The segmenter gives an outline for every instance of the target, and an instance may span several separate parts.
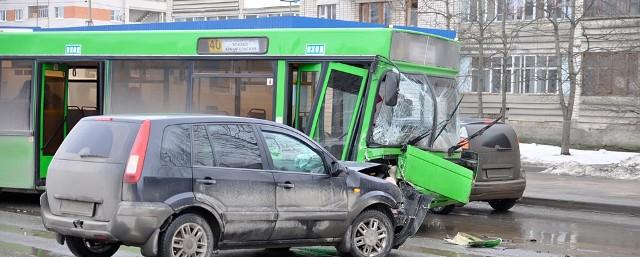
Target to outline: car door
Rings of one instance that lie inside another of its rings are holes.
[[[315,144],[296,131],[268,126],[262,126],[261,131],[270,164],[276,184],[276,207],[278,214],[278,219],[271,240],[334,238],[340,237],[344,232],[346,226],[347,208],[346,182],[344,176],[331,176],[324,157],[325,153]]]
[[[261,241],[269,239],[275,225],[277,215],[275,207],[275,185],[272,172],[264,169],[267,165],[266,157],[261,152],[253,125],[239,124],[204,124],[193,126],[193,176],[194,180],[193,187],[197,199],[215,208],[220,214],[224,223],[223,241],[232,242]]]

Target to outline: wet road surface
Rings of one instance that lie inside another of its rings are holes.
[[[451,215],[430,215],[416,236],[408,241],[401,249],[393,251],[391,256],[444,256],[451,257],[474,256],[530,256],[534,257],[551,256],[598,256],[640,256],[640,217],[635,216],[571,210],[564,210],[520,205],[515,207],[511,212],[502,214],[494,213],[485,203],[474,203],[462,208],[457,208]],[[38,215],[37,196],[2,193],[0,197],[0,256],[14,257],[43,257],[72,256],[65,246],[59,245],[55,242],[53,234],[44,230]],[[288,252],[271,252],[263,250],[244,250],[222,251],[216,256],[227,257],[327,257],[337,255],[333,247],[305,247],[295,248]],[[448,236],[453,237],[458,232],[466,232],[480,236],[501,237],[505,242],[499,247],[491,249],[467,248],[448,244],[441,239]],[[123,247],[116,256],[123,257],[140,256],[138,248]]]

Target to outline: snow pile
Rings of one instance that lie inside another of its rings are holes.
[[[522,163],[525,165],[543,166],[548,168],[542,173],[578,176],[594,176],[621,179],[635,179],[640,180],[640,153],[607,151],[602,149],[597,151],[579,150],[571,149],[571,156],[566,156],[560,155],[560,147],[546,145],[528,144],[520,144],[521,156]]]

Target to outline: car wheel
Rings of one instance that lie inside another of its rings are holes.
[[[212,230],[207,221],[197,214],[185,214],[175,218],[159,238],[159,256],[164,257],[207,257],[212,255],[213,249],[216,242]]]
[[[348,234],[350,238],[348,239],[350,243],[347,252],[339,252],[342,256],[365,257],[383,257],[388,255],[393,245],[394,232],[390,218],[383,212],[376,210],[367,210],[359,215],[352,223],[351,230]]]
[[[500,200],[492,200],[488,201],[489,204],[495,211],[500,212],[505,212],[512,208],[515,204],[517,201],[517,199],[502,199]]]
[[[69,249],[75,256],[80,257],[112,257],[118,250],[121,244],[113,243],[103,243],[76,237],[66,237],[65,241]]]
[[[430,212],[435,214],[444,215],[451,213],[455,207],[455,205],[447,205],[443,206],[431,208],[430,207]]]

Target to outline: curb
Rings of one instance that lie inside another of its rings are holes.
[[[640,206],[635,206],[619,205],[603,203],[585,202],[566,200],[549,199],[532,197],[528,197],[524,196],[518,203],[524,204],[542,206],[556,208],[579,210],[596,211],[621,214],[628,214],[636,216],[640,216]]]

